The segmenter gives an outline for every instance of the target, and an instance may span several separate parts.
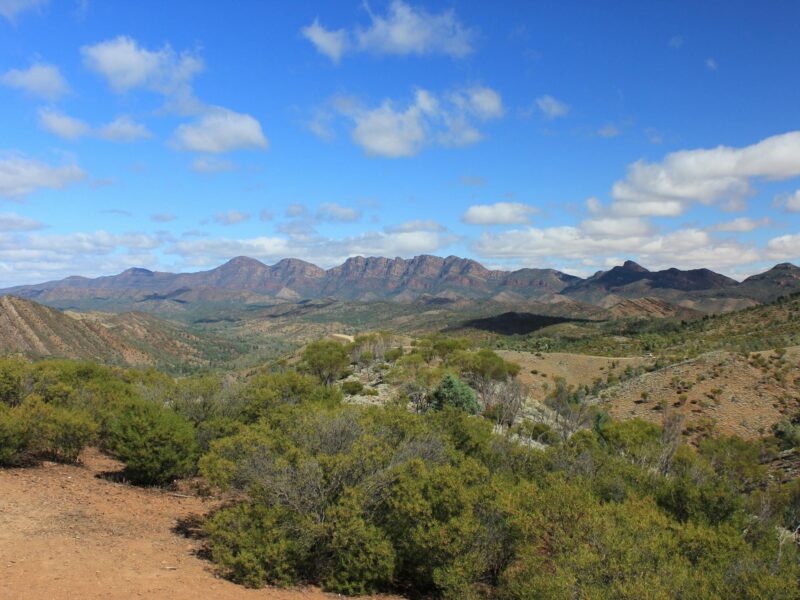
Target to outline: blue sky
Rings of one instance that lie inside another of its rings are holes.
[[[469,256],[493,268],[553,267],[584,275],[631,258],[651,268],[706,266],[740,278],[778,262],[800,260],[800,39],[796,34],[800,4],[793,2],[511,2],[455,1],[220,2],[0,0],[0,286],[78,275],[112,274],[134,265],[163,270],[198,270],[243,254],[271,263],[289,255],[329,267],[353,255],[411,256],[422,253]]]

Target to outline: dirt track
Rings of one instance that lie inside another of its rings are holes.
[[[244,599],[282,600],[329,600],[335,597],[316,590],[249,590],[213,576],[213,565],[196,556],[200,543],[173,532],[177,522],[189,516],[207,512],[212,505],[196,497],[182,498],[160,490],[135,488],[96,477],[99,472],[118,470],[119,464],[93,449],[83,455],[83,466],[70,466],[47,463],[39,467],[22,469],[0,469],[0,598],[17,600],[162,598],[171,600],[205,598],[225,600]]]

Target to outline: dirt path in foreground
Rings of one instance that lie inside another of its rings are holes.
[[[98,473],[117,470],[120,464],[93,450],[87,450],[83,456],[83,466],[71,466],[48,463],[36,468],[0,469],[0,598],[17,600],[162,598],[171,600],[204,598],[225,600],[244,599],[282,600],[330,600],[335,597],[315,589],[291,590],[266,589],[250,590],[215,577],[212,564],[196,556],[200,543],[172,531],[180,519],[208,512],[213,504],[195,497],[181,498],[160,490],[135,488],[96,477]]]

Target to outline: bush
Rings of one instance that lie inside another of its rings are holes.
[[[302,354],[303,363],[308,372],[316,376],[323,385],[329,386],[335,381],[340,378],[350,363],[350,359],[344,346],[336,341],[328,340],[321,340],[308,345]]]
[[[36,397],[30,397],[18,408],[20,421],[28,436],[28,452],[34,457],[70,463],[76,462],[82,450],[94,437],[97,431],[97,427],[88,414],[79,410],[61,408],[46,403]]]
[[[356,395],[362,392],[364,385],[359,381],[349,380],[342,383],[342,392],[347,395]]]
[[[439,385],[434,391],[432,395],[432,405],[434,409],[441,410],[448,406],[453,407],[474,415],[480,411],[481,407],[477,400],[475,392],[469,386],[456,376],[451,374],[448,374],[444,376]]]
[[[11,410],[0,404],[0,466],[20,466],[25,460],[25,456],[28,446],[29,437],[28,433],[17,416],[17,411]]]
[[[135,483],[163,485],[181,477],[191,474],[194,470],[197,450],[194,429],[189,422],[173,411],[151,402],[143,401],[136,401],[125,404],[109,423],[109,436],[108,445],[115,457],[125,463],[125,476]]]

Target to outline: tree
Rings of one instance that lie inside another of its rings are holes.
[[[324,385],[329,386],[341,377],[350,363],[350,359],[343,345],[333,340],[321,340],[308,345],[302,354],[302,359],[306,369],[320,380]]]
[[[475,391],[471,388],[459,378],[452,374],[447,374],[443,378],[438,386],[434,391],[432,395],[432,405],[434,409],[441,410],[448,406],[462,410],[470,414],[477,414],[480,410],[480,405],[477,400]]]

